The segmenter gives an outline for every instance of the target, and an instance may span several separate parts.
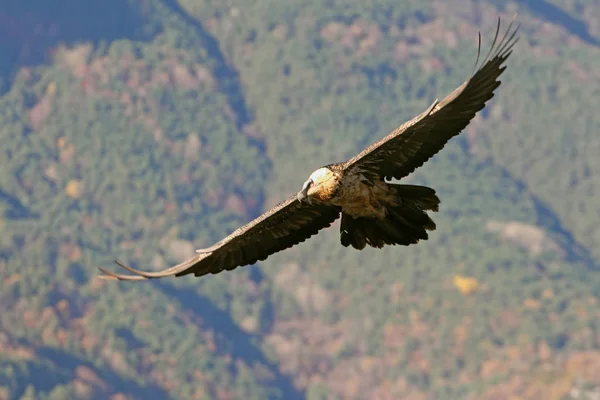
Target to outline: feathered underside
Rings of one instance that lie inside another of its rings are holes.
[[[315,202],[311,205],[299,202],[294,195],[239,229],[209,248],[197,250],[198,254],[186,261],[173,267],[157,272],[144,272],[114,261],[121,267],[135,275],[128,275],[117,274],[101,268],[105,275],[101,277],[105,279],[132,280],[154,279],[170,276],[180,276],[191,274],[198,276],[209,274],[216,274],[225,270],[232,270],[241,266],[251,265],[266,259],[270,255],[298,244],[318,233],[318,231],[331,225],[340,216],[340,208],[321,203]]]
[[[405,177],[421,166],[444,147],[449,140],[461,132],[494,95],[494,91],[500,84],[499,77],[505,69],[504,63],[510,55],[517,40],[518,25],[513,30],[514,18],[500,39],[500,18],[490,50],[477,69],[481,52],[481,36],[480,34],[475,71],[471,77],[441,101],[436,101],[425,111],[411,120],[405,123],[381,140],[373,144],[345,163],[344,169],[358,169],[363,174],[373,179],[399,179]]]
[[[408,175],[442,149],[451,138],[459,134],[494,95],[494,91],[500,84],[499,77],[505,69],[504,63],[510,55],[517,40],[518,26],[513,29],[514,18],[500,39],[500,18],[490,50],[480,66],[481,35],[479,35],[479,44],[474,72],[470,78],[441,101],[436,101],[424,112],[402,125],[387,136],[336,168],[343,174],[352,173],[362,176],[366,183],[393,178],[399,179]],[[199,250],[197,255],[182,263],[159,272],[145,272],[116,263],[134,275],[121,275],[101,269],[105,274],[102,278],[125,280],[140,280],[192,274],[199,276],[216,273],[265,260],[268,256],[304,241],[330,225],[340,216],[341,208],[322,201],[300,202],[294,195],[207,249]],[[345,245],[351,244],[358,248],[372,236],[375,245],[389,243],[409,244],[427,236],[425,231],[435,226],[421,212],[428,209],[437,209],[435,193],[424,196],[430,200],[423,208],[407,212],[391,209],[394,218],[413,230],[410,234],[399,232],[394,233],[386,224],[358,229],[356,238],[348,231],[342,240]],[[377,232],[367,230],[378,228]]]

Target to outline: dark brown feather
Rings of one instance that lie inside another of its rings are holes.
[[[426,212],[427,210],[438,211],[440,200],[433,189],[424,186],[392,184],[387,183],[389,190],[393,191],[397,197],[397,203],[387,205],[386,215],[384,219],[364,217],[355,218],[343,212],[340,225],[340,236],[341,244],[345,247],[351,246],[356,249],[363,250],[367,245],[378,248],[388,245],[403,245],[407,246],[416,243],[420,240],[428,240],[428,231],[435,230],[436,226],[434,222]]]
[[[445,146],[450,139],[459,134],[494,95],[494,91],[500,84],[498,78],[506,68],[503,64],[512,52],[512,48],[517,41],[518,25],[512,30],[514,19],[499,42],[500,19],[499,19],[496,34],[488,55],[484,60],[480,68],[465,82],[440,102],[434,102],[427,110],[398,128],[381,140],[373,144],[345,163],[344,169],[358,168],[362,174],[373,179],[399,179],[406,176],[422,165]],[[479,45],[477,61],[481,50]]]
[[[200,276],[211,273],[216,274],[225,270],[232,270],[238,267],[253,264],[260,260],[264,260],[270,255],[296,245],[314,235],[320,230],[331,225],[340,215],[340,208],[318,202],[311,204],[300,203],[294,195],[239,229],[209,248],[198,250],[199,254],[182,263],[159,272],[145,272],[134,269],[115,261],[118,265],[135,275],[128,275],[116,274],[100,268],[106,275],[100,277],[107,279],[132,280],[154,279],[170,276],[180,276],[190,274]]]
[[[509,56],[516,41],[517,27],[511,31],[512,21],[501,41],[497,42],[500,25],[498,20],[498,29],[489,53],[480,67],[469,79],[440,102],[435,102],[424,112],[404,124],[380,141],[374,144],[343,164],[343,170],[355,168],[368,180],[391,178],[399,179],[411,173],[444,147],[448,140],[460,133],[493,96],[493,92],[500,84],[498,78],[505,68],[503,64]],[[200,250],[197,255],[182,263],[159,272],[146,272],[137,270],[116,262],[134,275],[117,274],[101,269],[105,274],[103,278],[126,280],[140,280],[193,274],[197,276],[229,270],[265,259],[270,255],[298,244],[328,226],[340,216],[341,208],[314,201],[312,205],[300,203],[294,195],[209,248]],[[343,228],[354,228],[342,233],[342,245],[363,248],[368,244],[374,247],[382,247],[386,244],[400,244],[407,245],[427,238],[427,229],[435,229],[435,225],[423,210],[437,210],[440,199],[422,189],[406,188],[401,190],[413,192],[414,196],[400,196],[405,202],[402,213],[395,209],[391,214],[392,220],[374,221],[363,219],[342,221]]]

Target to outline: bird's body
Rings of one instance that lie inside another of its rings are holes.
[[[343,214],[347,215],[354,218],[366,218],[383,219],[387,217],[386,205],[397,205],[398,201],[391,189],[389,184],[381,181],[377,181],[372,184],[368,184],[361,180],[361,176],[355,173],[351,173],[344,177],[340,186],[339,193],[332,201],[332,203],[341,206]]]
[[[391,185],[383,181],[369,181],[361,174],[359,170],[352,170],[347,173],[344,173],[342,164],[334,164],[329,166],[323,167],[316,171],[318,173],[324,169],[331,171],[332,178],[318,186],[318,189],[311,193],[313,198],[340,207],[342,213],[354,218],[368,218],[383,219],[387,217],[386,205],[398,205],[398,199],[392,189]]]
[[[470,78],[441,101],[436,101],[423,112],[346,162],[331,164],[315,170],[305,182],[301,190],[212,246],[197,251],[197,255],[178,265],[159,272],[143,272],[116,262],[135,275],[122,275],[103,270],[105,278],[125,280],[140,280],[192,274],[199,276],[253,264],[269,256],[306,240],[341,217],[340,228],[340,241],[343,246],[361,250],[367,246],[378,248],[388,245],[409,245],[428,238],[428,232],[437,227],[426,211],[438,211],[440,201],[433,189],[423,186],[389,183],[390,179],[403,179],[441,150],[450,139],[460,133],[493,96],[500,83],[497,79],[505,69],[504,62],[511,54],[518,28],[511,31],[512,22],[499,42],[500,19],[494,40],[489,53],[482,64]]]
[[[385,218],[385,213],[384,208],[382,203],[386,200],[393,201],[392,195],[386,183],[380,181],[370,182],[356,170],[344,174],[343,164],[332,164],[318,169],[309,177],[309,181],[315,184],[314,189],[309,189],[307,193],[309,199],[312,199],[340,207],[341,211],[356,218],[362,217]]]

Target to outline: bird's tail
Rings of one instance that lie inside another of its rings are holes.
[[[388,184],[390,189],[395,192],[397,204],[387,204],[387,215],[385,219],[367,218],[355,218],[343,213],[340,226],[342,246],[351,246],[359,250],[364,248],[367,244],[373,247],[380,248],[387,244],[392,245],[398,244],[403,245],[408,245],[416,243],[420,240],[428,239],[428,231],[435,230],[436,226],[434,222],[425,211],[438,211],[440,200],[433,189],[424,186]]]

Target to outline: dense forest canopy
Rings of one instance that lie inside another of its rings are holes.
[[[599,117],[593,100],[600,98],[600,1],[391,1],[239,0],[35,1],[4,6],[0,12],[0,305],[0,399],[396,399],[589,398],[600,391],[600,200]],[[490,44],[498,15],[506,22],[517,12],[522,34],[494,99],[457,139],[406,181],[435,187],[442,201],[430,239],[415,246],[354,251],[339,245],[338,224],[309,241],[254,266],[202,279],[182,278],[143,285],[99,281],[96,265],[109,266],[113,257],[143,269],[161,269],[187,258],[296,191],[316,167],[348,158],[450,92],[467,78],[475,60],[478,31],[482,31],[483,48]]]

